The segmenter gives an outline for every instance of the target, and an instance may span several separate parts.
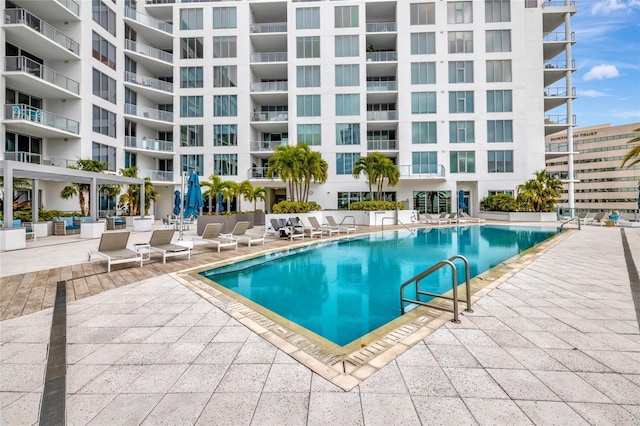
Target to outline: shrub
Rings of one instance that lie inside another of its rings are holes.
[[[498,194],[490,195],[486,197],[480,201],[480,206],[481,210],[486,211],[514,212],[518,211],[518,203],[515,197],[511,195],[502,193],[503,194]]]
[[[362,210],[366,211],[387,210],[396,210],[396,202],[388,201],[372,200],[374,201],[362,201],[351,203],[349,207],[350,210]],[[401,202],[397,202],[398,210],[404,210],[404,204]]]
[[[308,213],[308,212],[321,210],[321,206],[315,202],[289,201],[282,201],[273,206],[273,214],[290,213]]]
[[[80,212],[65,212],[57,210],[40,210],[38,217],[40,222],[50,221],[56,217],[67,217],[80,216]],[[30,222],[32,218],[32,213],[31,208],[27,210],[17,211],[13,214],[14,219],[20,219],[26,222]]]

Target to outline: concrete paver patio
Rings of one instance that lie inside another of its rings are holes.
[[[472,313],[463,314],[461,324],[448,322],[347,393],[343,391],[263,339],[159,269],[150,276],[92,296],[70,301],[67,307],[67,424],[92,424],[312,425],[477,424],[585,424],[640,425],[640,332],[623,247],[623,236],[627,241],[636,269],[640,264],[640,229],[585,227],[545,251],[478,301]],[[48,308],[0,322],[0,424],[34,424],[38,422],[53,309]]]

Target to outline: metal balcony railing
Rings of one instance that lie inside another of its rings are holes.
[[[366,83],[367,91],[397,91],[397,81],[369,81]]]
[[[377,121],[398,120],[398,112],[395,110],[385,110],[383,111],[367,111],[367,120],[372,121]]]
[[[170,4],[174,4],[178,2],[178,0],[146,0],[146,3],[149,5],[157,5]]]
[[[132,73],[130,72],[125,72],[125,81],[132,83],[137,84],[170,93],[173,93],[173,83],[168,82],[151,77]]]
[[[280,82],[261,82],[251,83],[250,88],[250,92],[263,92],[284,91],[288,90],[288,81],[282,81]]]
[[[152,151],[173,152],[173,141],[164,141],[153,139],[142,138],[127,136],[125,139],[125,147],[133,148]]]
[[[385,51],[383,52],[366,52],[366,58],[367,62],[380,62],[397,61],[397,51]]]
[[[547,0],[543,2],[542,3],[542,7],[545,8],[554,7],[558,7],[575,6],[576,4],[574,0]]]
[[[250,27],[250,33],[264,33],[283,32],[287,32],[287,24],[285,21],[280,23],[266,23],[252,24]]]
[[[78,55],[80,50],[79,43],[75,41],[57,29],[26,10],[18,8],[19,9],[4,9],[6,24],[23,24],[28,26],[54,42],[77,55]]]
[[[544,119],[546,125],[576,125],[576,118],[574,114],[571,118],[566,115],[545,115]]]
[[[9,56],[5,58],[5,71],[19,71],[29,73],[29,74],[75,94],[79,94],[79,83],[52,69],[40,64],[25,56]]]
[[[366,23],[366,32],[397,32],[397,22],[380,22],[378,23]]]
[[[269,112],[253,112],[251,115],[251,121],[261,121],[259,122],[268,121],[288,121],[288,111],[271,111]]]
[[[174,172],[172,171],[151,170],[139,169],[138,172],[138,176],[143,179],[148,177],[152,181],[170,182],[173,181],[173,176]]]
[[[569,92],[566,87],[547,87],[544,91],[544,96],[557,97],[576,97],[576,90],[573,86]]]
[[[173,64],[173,54],[159,49],[127,39],[125,41],[125,49],[156,59]]]
[[[12,120],[25,120],[67,132],[77,134],[79,133],[79,122],[67,118],[62,116],[23,104],[5,104],[5,119]]]
[[[445,177],[445,170],[444,165],[426,164],[421,165],[401,165],[397,166],[401,177]]]
[[[278,146],[282,145],[284,141],[250,141],[250,151],[254,152],[259,151],[272,151]]]
[[[556,59],[548,61],[546,61],[544,66],[545,70],[551,70],[556,69],[563,70],[568,69],[566,60],[562,59]],[[576,68],[575,61],[576,60],[571,60],[571,65],[570,69],[574,69]]]
[[[34,164],[47,165],[67,168],[72,165],[76,165],[77,160],[56,157],[46,156],[42,154],[26,152],[10,152],[4,151],[4,158],[7,160],[23,162]]]
[[[287,62],[287,52],[261,52],[259,53],[252,53],[250,56],[250,62],[253,63],[278,62]]]
[[[552,32],[550,33],[546,33],[543,38],[543,42],[563,42],[568,41],[565,32]],[[575,32],[571,32],[570,35],[570,41],[575,41]]]
[[[171,112],[136,105],[132,104],[125,104],[125,114],[137,116],[142,118],[162,121],[169,122],[173,122],[173,113]]]
[[[79,15],[79,4],[72,0],[56,0],[56,1],[64,6],[69,10],[76,15]]]
[[[130,19],[134,20],[139,23],[146,26],[154,28],[172,35],[172,25],[166,22],[152,17],[141,13],[138,11],[129,7],[125,7],[125,16]]]
[[[398,150],[398,140],[367,140],[367,150]]]
[[[268,167],[252,167],[248,169],[247,176],[248,179],[268,179],[267,174]],[[274,179],[275,179],[279,178],[277,173],[274,173],[272,177]]]

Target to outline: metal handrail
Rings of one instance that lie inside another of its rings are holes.
[[[581,230],[581,219],[577,216],[570,218],[561,223],[561,224],[560,228],[563,229],[565,225],[573,221],[576,221],[578,225],[578,230]]]
[[[344,225],[345,219],[350,218],[352,222],[351,225],[356,225],[355,218],[356,217],[349,215],[345,215],[347,216],[344,216],[339,225]]]
[[[468,261],[463,255],[454,255],[448,259],[440,261],[431,267],[419,274],[404,282],[400,288],[400,295],[401,313],[405,314],[405,302],[417,304],[453,313],[454,315],[452,322],[456,323],[460,323],[458,312],[458,301],[465,302],[467,307],[464,312],[474,312],[471,308],[470,270]],[[420,290],[420,281],[432,273],[447,265],[452,268],[452,289],[453,297],[446,296],[441,294],[434,293]],[[405,287],[413,283],[416,285],[416,297],[418,300],[420,295],[430,296],[436,298],[441,298],[453,301],[453,308],[449,308],[431,304],[417,300],[406,298],[404,296]],[[465,269],[466,300],[458,298],[457,270],[453,262],[456,258],[464,261]]]
[[[382,230],[384,230],[384,220],[387,219],[391,219],[396,221],[396,225],[399,224],[403,226],[406,229],[413,235],[415,235],[415,231],[412,229],[408,228],[406,224],[405,224],[399,219],[395,217],[383,217],[382,220]]]

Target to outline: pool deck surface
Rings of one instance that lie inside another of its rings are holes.
[[[78,236],[48,237],[27,243],[27,249],[0,254],[0,425],[38,424],[43,393],[57,281],[67,280],[66,335],[66,423],[70,425],[161,424],[243,425],[417,425],[421,424],[540,425],[640,425],[640,337],[637,307],[640,302],[640,228],[586,226],[561,236],[543,252],[522,257],[518,271],[503,277],[495,289],[485,292],[459,325],[446,321],[400,356],[388,351],[384,364],[347,393],[212,304],[178,279],[174,272],[292,244],[287,240],[268,239],[266,245],[220,252],[196,245],[190,261],[173,258],[163,265],[156,255],[142,267],[116,264],[108,275],[103,262],[87,263],[87,250],[97,247],[98,240],[80,240]],[[148,241],[150,233],[132,233],[130,243]],[[186,242],[195,232],[187,231]]]

